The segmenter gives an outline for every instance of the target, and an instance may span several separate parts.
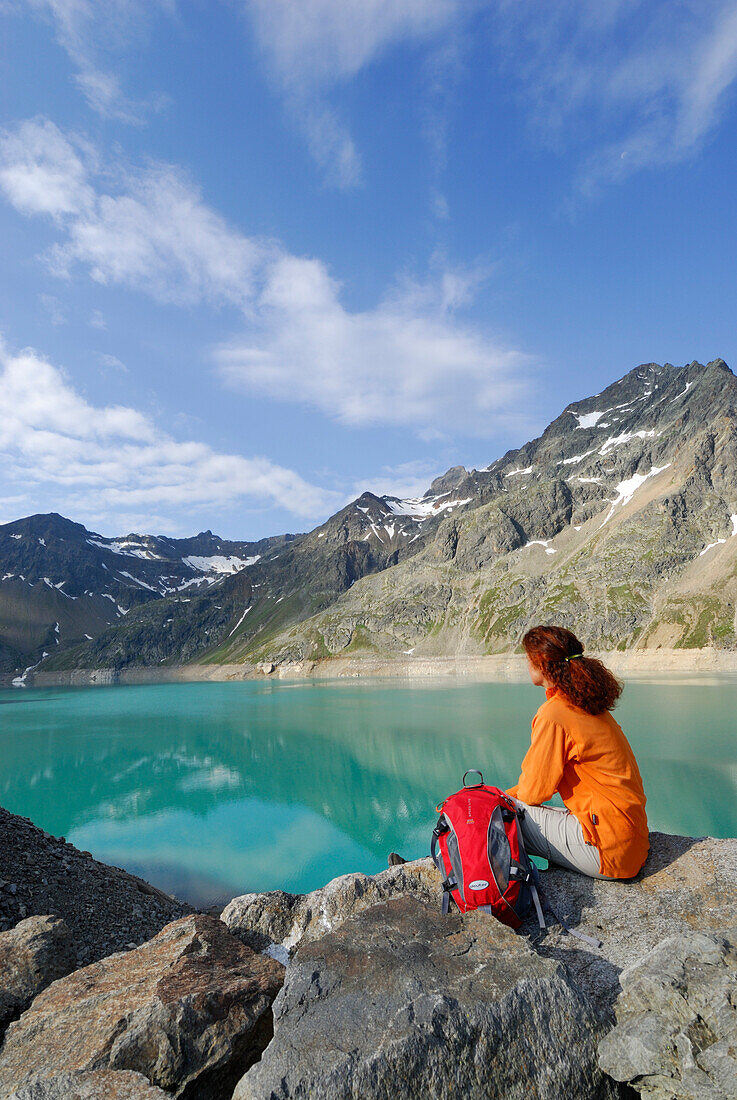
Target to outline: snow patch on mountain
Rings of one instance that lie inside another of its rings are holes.
[[[662,467],[652,467],[649,473],[645,474],[634,474],[632,477],[621,482],[617,485],[615,491],[617,495],[611,503],[611,507],[609,512],[601,527],[605,525],[613,515],[615,510],[620,506],[624,507],[632,498],[634,494],[641,486],[647,480],[659,474],[671,466],[670,462]]]
[[[191,555],[181,559],[193,569],[201,573],[234,574],[258,561],[262,556],[257,554],[244,559],[233,555],[228,557],[221,555],[201,556]]]
[[[238,622],[228,635],[230,638],[234,632],[238,629],[243,622],[247,614],[251,609],[250,605],[244,611]]]
[[[726,538],[720,538],[715,541],[709,544],[701,551],[700,550],[699,556],[703,556],[705,554],[711,549],[718,545],[726,543]]]
[[[144,588],[159,595],[158,590],[146,582],[124,570],[119,570],[120,575],[125,577]]]
[[[585,458],[595,453],[595,448],[586,452],[561,460],[558,464],[572,464],[580,462]]]
[[[11,682],[13,687],[26,687],[26,680],[28,673],[38,667],[45,658],[49,656],[48,652],[44,651],[39,661],[25,668],[25,669],[21,676],[15,677]]]
[[[472,497],[441,502],[443,496],[449,494],[442,494],[438,497],[426,498],[411,498],[402,500],[397,498],[384,498],[388,507],[394,515],[404,515],[415,519],[420,522],[441,512],[463,506],[471,502]]]
[[[523,548],[538,545],[542,546],[545,549],[545,553],[551,555],[557,553],[556,549],[550,546],[551,538],[546,540],[531,540],[526,543]]]
[[[121,540],[108,540],[104,541],[88,538],[87,543],[102,549],[108,550],[116,554],[135,557],[147,560],[166,560],[163,556],[154,552],[143,543],[139,541],[125,539]]]
[[[603,457],[610,453],[613,449],[626,443],[635,438],[639,438],[643,439],[654,438],[658,433],[654,430],[642,430],[633,432],[626,432],[614,437],[609,437],[600,449],[598,453]]]
[[[685,389],[674,398],[671,403],[674,403],[682,398],[687,393],[694,383],[693,381],[686,381]]]
[[[603,411],[595,411],[581,414],[574,412],[572,415],[578,420],[577,429],[586,429],[596,426],[598,422],[609,410]]]

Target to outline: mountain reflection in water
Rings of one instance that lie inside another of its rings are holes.
[[[197,904],[214,904],[240,893],[278,889],[306,892],[347,871],[377,872],[392,849],[413,857],[427,853],[437,802],[457,788],[466,768],[481,767],[486,783],[513,784],[529,740],[531,718],[544,696],[527,684],[405,683],[373,681],[358,683],[212,683],[53,690],[15,689],[0,724],[0,803],[103,860],[124,867]],[[635,750],[645,782],[650,828],[696,835],[737,835],[737,749],[732,726],[737,700],[737,678],[710,678],[710,683],[629,682],[616,714]]]

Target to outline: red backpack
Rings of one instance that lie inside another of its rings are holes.
[[[519,822],[525,813],[504,791],[496,787],[484,785],[482,772],[472,769],[464,774],[462,789],[445,799],[436,809],[440,815],[432,836],[431,855],[442,876],[443,914],[447,913],[451,896],[461,912],[480,909],[494,916],[503,923],[518,929],[533,903],[540,928],[547,929],[542,909],[537,868],[527,855]],[[566,932],[594,947],[601,948],[602,942],[570,928],[547,904],[547,908]],[[478,773],[481,782],[466,785],[466,776]]]
[[[464,773],[462,789],[445,799],[437,808],[440,816],[433,832],[431,855],[443,878],[443,913],[447,913],[451,896],[462,913],[479,907],[513,928],[518,928],[534,902],[540,928],[546,928],[537,889],[537,871],[527,855],[518,821],[517,807],[510,797],[497,787],[484,785],[481,772],[472,770]],[[478,773],[481,782],[466,785],[466,776]]]

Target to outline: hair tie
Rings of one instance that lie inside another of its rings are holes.
[[[581,652],[566,656],[564,658],[565,661],[569,661],[576,658],[581,658],[585,655]]]

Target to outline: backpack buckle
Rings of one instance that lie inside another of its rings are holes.
[[[517,881],[526,884],[532,880],[533,876],[532,872],[529,870],[525,870],[521,867],[516,865],[511,867],[509,876],[510,880]]]
[[[459,886],[456,880],[451,880],[450,878],[446,878],[441,884],[441,887],[444,892],[450,892]]]

